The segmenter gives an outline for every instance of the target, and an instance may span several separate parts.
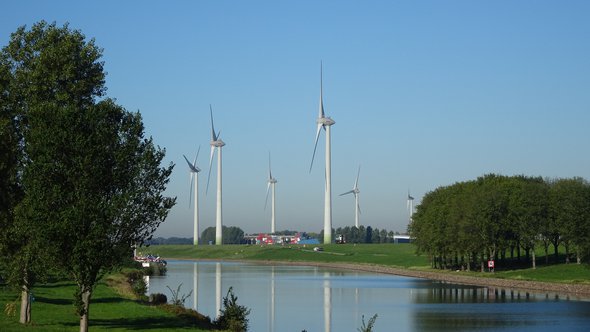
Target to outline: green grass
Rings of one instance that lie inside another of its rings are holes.
[[[160,331],[207,331],[194,328],[185,320],[158,307],[143,305],[136,301],[124,298],[103,282],[97,286],[92,298],[90,309],[90,330],[95,331],[135,331],[139,330]],[[65,282],[60,282],[37,286],[33,290],[35,300],[32,305],[32,325],[22,326],[18,321],[18,310],[20,305],[18,300],[16,316],[8,317],[4,312],[5,304],[16,300],[18,296],[17,292],[9,289],[4,286],[0,286],[0,305],[2,309],[0,316],[0,331],[79,331],[79,320],[75,313],[72,302],[75,284]]]
[[[151,252],[167,259],[203,259],[236,260],[282,261],[305,262],[323,262],[356,263],[374,264],[408,268],[425,268],[429,266],[428,257],[415,255],[415,246],[406,244],[347,244],[343,245],[333,244],[329,245],[320,245],[325,250],[321,252],[313,252],[313,246],[290,245],[286,246],[234,245],[215,246],[205,245],[196,246],[188,245],[161,245],[144,248],[145,252]]]
[[[526,280],[550,282],[569,283],[590,283],[590,266],[584,264],[580,265],[573,263],[568,264],[550,265],[538,267],[535,269],[524,269],[520,270],[504,271],[496,273],[496,277],[509,279]]]
[[[299,245],[281,246],[237,245],[227,245],[221,246],[201,245],[196,247],[191,245],[161,245],[144,248],[144,251],[160,255],[168,259],[197,259],[275,261],[353,263],[371,264],[412,269],[439,271],[430,269],[430,264],[426,256],[419,256],[415,254],[415,246],[411,244],[348,244],[342,245],[333,244],[320,246],[324,248],[324,252],[313,252],[313,246],[304,247]],[[564,283],[590,283],[590,267],[586,264],[579,265],[574,263],[568,264],[542,265],[544,261],[544,256],[537,258],[538,267],[534,270],[527,267],[531,264],[520,264],[518,269],[504,271],[500,269],[494,274],[474,272],[468,274],[483,277],[491,277],[520,280],[542,281]]]

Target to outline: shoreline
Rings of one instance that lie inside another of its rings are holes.
[[[541,293],[552,293],[578,297],[584,299],[590,300],[590,284],[553,283],[549,282],[506,279],[487,277],[479,277],[463,275],[459,272],[447,272],[423,271],[379,265],[367,264],[341,263],[313,262],[298,261],[250,260],[216,259],[174,258],[168,258],[175,260],[209,261],[243,262],[267,265],[280,265],[311,266],[378,273],[417,278],[434,280],[457,284],[496,288],[509,289]]]

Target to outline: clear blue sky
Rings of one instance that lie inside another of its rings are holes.
[[[277,182],[277,228],[318,232],[323,228],[324,152],[322,135],[312,173],[308,171],[313,149],[319,94],[320,60],[324,66],[324,102],[326,113],[337,122],[332,128],[333,228],[354,224],[354,197],[337,195],[353,188],[357,168],[361,163],[360,187],[361,224],[403,232],[407,226],[406,196],[409,189],[418,203],[423,195],[437,187],[491,173],[553,177],[590,176],[590,1],[117,1],[18,1],[5,3],[0,14],[0,45],[5,46],[16,27],[44,20],[79,29],[104,49],[108,94],[129,110],[142,112],[147,133],[167,152],[166,161],[176,164],[167,193],[179,200],[155,236],[192,236],[192,211],[189,207],[189,174],[181,154],[194,155],[200,144],[201,229],[215,225],[215,172],[211,176],[210,192],[205,196],[210,134],[209,104],[213,105],[215,125],[227,145],[223,149],[224,225],[241,227],[246,233],[270,231],[270,209],[264,210],[268,151],[272,152],[273,172]]]

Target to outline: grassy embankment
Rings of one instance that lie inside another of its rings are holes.
[[[209,330],[195,328],[188,320],[166,311],[164,307],[150,306],[143,304],[133,299],[130,293],[121,290],[120,286],[124,281],[122,275],[117,278],[111,277],[97,286],[92,298],[90,310],[90,330],[95,331],[135,331],[139,330],[162,331],[207,331]],[[57,282],[46,285],[35,286],[33,290],[35,299],[32,305],[32,324],[25,326],[18,323],[18,316],[20,301],[16,301],[16,311],[13,316],[8,316],[5,311],[6,304],[17,300],[18,293],[0,284],[0,305],[3,311],[0,315],[0,331],[79,331],[79,320],[75,313],[72,302],[75,285],[69,282]]]
[[[334,244],[330,245],[322,245],[324,252],[314,252],[311,246],[304,247],[299,245],[281,246],[231,245],[217,246],[201,245],[197,247],[190,245],[160,245],[142,249],[157,254],[167,259],[197,259],[230,260],[272,261],[295,262],[326,263],[346,263],[376,265],[423,271],[433,271],[443,273],[456,273],[449,271],[432,270],[427,257],[415,255],[415,246],[408,244],[349,244],[341,245]],[[585,264],[564,264],[544,265],[544,256],[543,252],[537,252],[537,269],[523,268],[503,270],[501,262],[497,262],[497,269],[495,273],[461,272],[470,276],[563,283],[581,283],[590,284],[590,267]]]

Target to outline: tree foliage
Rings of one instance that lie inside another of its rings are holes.
[[[430,255],[434,268],[463,267],[468,269],[478,265],[483,271],[485,260],[504,257],[508,250],[512,254],[523,249],[534,268],[536,264],[535,249],[539,243],[554,243],[556,249],[561,242],[574,249],[579,258],[588,257],[588,248],[590,241],[590,187],[586,181],[579,178],[569,179],[544,180],[537,177],[515,176],[511,177],[489,174],[472,181],[461,182],[448,186],[440,187],[425,195],[415,214],[409,228],[419,251]]]
[[[94,287],[103,275],[116,267],[130,255],[132,246],[141,245],[150,238],[175,202],[174,198],[162,196],[174,165],[160,167],[166,152],[153,144],[152,138],[145,138],[141,114],[128,112],[111,99],[101,99],[105,93],[103,64],[100,60],[102,52],[92,40],[88,41],[80,31],[41,22],[28,29],[22,27],[12,34],[10,42],[1,52],[0,79],[7,88],[3,90],[2,115],[0,125],[0,135],[5,135],[5,128],[13,129],[14,133],[6,130],[6,135],[17,138],[16,150],[11,144],[13,155],[5,160],[17,160],[16,182],[22,190],[22,197],[8,213],[13,217],[8,229],[19,245],[3,240],[4,248],[11,248],[12,271],[23,288],[29,289],[36,275],[45,269],[44,262],[57,267],[72,278],[78,286],[75,296],[76,309],[80,317],[81,330],[87,330],[90,300]]]
[[[248,330],[249,322],[248,316],[250,313],[250,309],[237,303],[237,296],[233,292],[232,286],[228,290],[227,295],[223,299],[223,307],[220,311],[219,315],[215,322],[218,327],[224,330],[235,332],[244,332]]]
[[[234,226],[227,227],[222,225],[222,234],[223,244],[240,244],[244,242],[244,232],[241,228]],[[201,233],[200,242],[204,244],[210,243],[215,244],[215,231],[216,233],[215,227],[208,227]]]

